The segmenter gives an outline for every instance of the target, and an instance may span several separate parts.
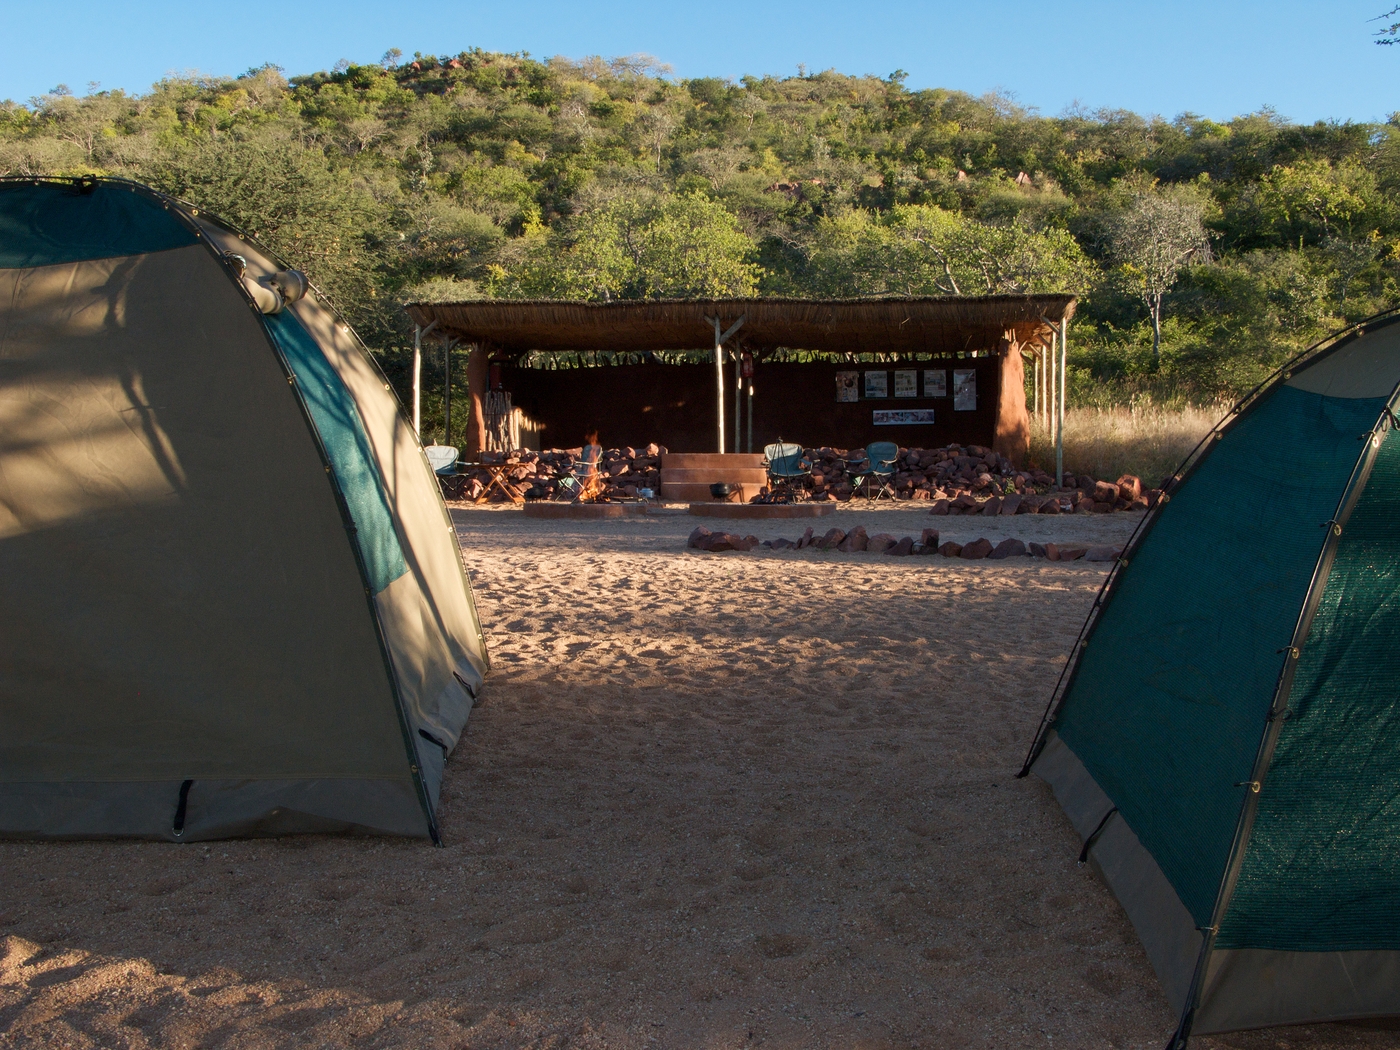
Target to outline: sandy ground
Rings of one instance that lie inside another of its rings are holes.
[[[1075,865],[1078,842],[1043,783],[1012,778],[1104,568],[1099,565],[785,552],[708,555],[682,549],[696,519],[678,516],[614,522],[529,522],[510,509],[454,510],[496,666],[446,778],[442,807],[445,849],[414,842],[313,837],[191,845],[106,843],[0,844],[0,1047],[620,1047],[1162,1047],[1174,1023],[1131,928],[1092,870]],[[914,535],[931,522],[947,537],[1108,542],[1125,537],[1137,516],[940,520],[902,509],[838,514],[819,523]],[[1399,1047],[1400,1032],[1373,1026],[1322,1026],[1195,1040],[1195,1047]],[[805,522],[743,529],[795,538]]]

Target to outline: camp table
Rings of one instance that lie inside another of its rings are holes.
[[[493,489],[497,489],[513,503],[524,503],[523,499],[514,493],[507,483],[507,475],[517,464],[504,463],[500,464],[490,464],[477,462],[459,464],[462,468],[484,470],[489,476],[489,480],[478,501],[485,500]]]

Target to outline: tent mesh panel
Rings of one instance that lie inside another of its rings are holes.
[[[371,589],[377,594],[408,570],[370,441],[352,396],[311,335],[289,311],[264,318],[269,329],[295,375],[356,527],[355,537],[364,560]]]
[[[1326,533],[1321,526],[1331,515],[1362,448],[1357,435],[1373,426],[1385,400],[1330,398],[1284,386],[1240,420],[1173,498],[1139,548],[1081,658],[1075,679],[1054,725],[1145,846],[1198,924],[1208,924],[1244,796],[1235,784],[1249,777],[1280,667],[1279,649],[1288,644]]]
[[[1400,689],[1400,443],[1400,436],[1391,430],[1382,445],[1370,479],[1338,544],[1335,561],[1300,660],[1289,704],[1294,714],[1285,722],[1259,800],[1259,810],[1237,886],[1219,936],[1220,947],[1308,951],[1400,949]]]

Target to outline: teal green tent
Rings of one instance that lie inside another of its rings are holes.
[[[1296,359],[1248,398],[1208,437],[1139,529],[1104,586],[1029,755],[1026,767],[1048,782],[1085,844],[1085,851],[1128,914],[1181,1022],[1172,1045],[1183,1047],[1189,1034],[1400,1013],[1400,438],[1394,411],[1400,377],[1400,315],[1372,318]]]
[[[0,179],[0,837],[136,837],[188,841],[236,835],[342,831],[436,838],[440,781],[488,669],[487,653],[455,535],[432,470],[386,379],[352,332],[303,277],[235,230],[181,201],[117,180]]]

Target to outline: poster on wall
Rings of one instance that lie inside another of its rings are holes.
[[[929,369],[924,371],[924,397],[947,397],[947,371],[943,369]]]
[[[860,398],[859,389],[859,373],[855,371],[837,371],[836,376],[836,399],[837,403],[858,402]]]
[[[894,397],[899,398],[918,398],[918,370],[895,370],[894,375]]]
[[[865,371],[864,376],[864,397],[869,398],[885,398],[889,396],[888,385],[888,373],[884,371]]]
[[[976,379],[976,371],[972,369],[954,369],[953,373],[954,389],[954,410],[963,411],[975,410],[977,406]]]
[[[907,409],[903,410],[873,410],[873,425],[878,426],[903,425],[920,425],[931,424],[935,422],[933,409]]]

